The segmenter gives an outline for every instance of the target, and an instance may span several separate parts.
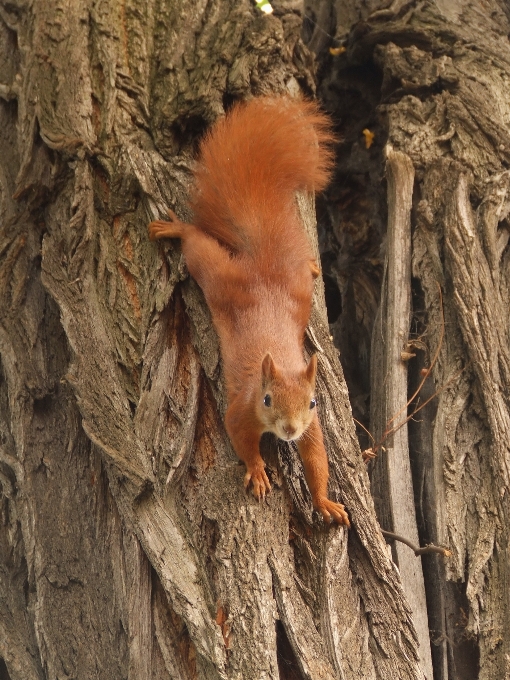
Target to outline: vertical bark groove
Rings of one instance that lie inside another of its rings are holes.
[[[333,191],[332,229],[326,236],[324,260],[332,262],[327,271],[342,291],[342,309],[333,331],[350,363],[346,370],[357,418],[366,424],[367,392],[359,386],[358,377],[366,377],[366,338],[374,323],[373,300],[379,294],[382,271],[380,248],[385,234],[383,189],[380,184],[380,157],[386,144],[409,157],[416,172],[411,214],[413,314],[410,338],[417,342],[419,358],[410,360],[410,375],[417,386],[419,370],[429,367],[430,357],[440,345],[438,360],[417,404],[440,389],[437,399],[417,415],[420,422],[410,424],[410,449],[420,541],[447,544],[453,555],[442,564],[425,558],[427,598],[434,622],[432,653],[435,680],[481,680],[508,676],[508,613],[508,467],[508,356],[509,244],[508,169],[510,147],[508,77],[510,61],[508,8],[502,2],[445,2],[372,4],[342,0],[334,4],[337,20],[334,45],[347,48],[338,58],[324,57],[322,64],[324,80],[320,90],[345,124],[345,140],[339,163],[339,180]],[[374,144],[368,150],[362,139],[364,128],[374,133]],[[318,18],[329,13],[311,6]],[[377,504],[384,492],[376,492]]]
[[[407,415],[407,363],[401,358],[409,339],[411,312],[411,214],[414,180],[414,169],[410,157],[389,147],[386,149],[388,190],[388,227],[385,264],[381,305],[374,327],[371,358],[372,364],[372,400],[371,429],[376,442],[381,442],[389,429],[398,425]],[[415,515],[413,486],[409,454],[407,427],[402,427],[382,441],[372,475],[372,487],[380,517],[386,530],[395,532],[417,545],[419,541]],[[393,550],[407,598],[410,604],[420,644],[420,660],[425,677],[432,677],[428,621],[421,561],[403,543],[395,543]]]

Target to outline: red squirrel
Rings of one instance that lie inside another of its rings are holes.
[[[314,281],[320,272],[309,241],[298,216],[295,192],[299,190],[322,190],[328,182],[333,163],[333,136],[329,119],[312,102],[286,97],[260,97],[236,106],[213,126],[201,143],[199,164],[195,172],[195,187],[191,201],[195,224],[184,223],[169,209],[170,221],[154,221],[149,224],[150,239],[181,238],[184,257],[189,271],[203,291],[219,336],[228,397],[225,425],[235,451],[246,466],[245,488],[251,483],[256,499],[263,498],[271,488],[259,447],[261,435],[269,431],[285,441],[296,440],[314,505],[326,521],[350,525],[343,505],[327,498],[328,463],[314,395],[317,359],[315,354],[307,364],[303,354],[304,334],[310,315]]]

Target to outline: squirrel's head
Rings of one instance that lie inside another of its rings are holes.
[[[273,432],[279,438],[287,441],[296,440],[304,433],[312,421],[316,404],[314,393],[317,364],[316,354],[312,356],[306,368],[300,373],[289,375],[278,369],[273,360],[271,355],[267,354],[262,363],[261,389],[257,405],[257,412],[267,431]]]

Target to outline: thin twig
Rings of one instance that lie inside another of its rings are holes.
[[[433,544],[429,544],[424,547],[415,546],[411,541],[395,533],[387,531],[381,529],[381,533],[387,538],[399,541],[405,544],[412,549],[416,556],[423,555],[421,554],[438,553],[446,557],[450,557],[452,552],[448,549],[441,546],[437,546]]]
[[[412,413],[396,425],[390,428],[389,426],[402,412],[406,410],[413,401],[418,395],[438,359],[441,347],[444,339],[445,325],[442,293],[440,285],[436,282],[438,286],[440,305],[442,323],[440,336],[437,348],[429,367],[427,368],[419,385],[415,392],[402,409],[395,414],[386,424],[386,428],[379,442],[370,448],[362,452],[362,456],[366,462],[376,457],[378,451],[386,439],[397,431],[410,420],[433,399],[441,393],[452,382],[461,375],[465,367],[453,376],[432,395],[419,406],[414,409]],[[373,443],[375,441],[370,432],[358,421],[354,419],[356,423],[360,425],[370,437]]]
[[[437,348],[433,358],[422,379],[418,387],[415,392],[403,407],[387,422],[385,431],[379,443],[374,447],[376,452],[389,435],[393,433],[409,420],[408,418],[394,428],[388,429],[389,425],[404,412],[418,395],[431,372],[439,356],[440,350],[444,339],[445,325],[442,295],[440,284],[436,282],[438,287],[442,325],[441,326],[441,332]],[[424,404],[422,404],[421,409]]]
[[[373,436],[367,428],[359,421],[355,418],[353,418],[354,422],[362,428],[370,438],[371,439],[373,444],[375,445],[375,440]]]
[[[377,450],[381,445],[385,438],[389,436],[398,430],[410,420],[423,408],[433,399],[437,396],[448,387],[448,385],[458,378],[467,367],[463,367],[443,385],[432,395],[419,406],[408,416],[402,421],[389,430],[386,431],[385,436],[378,445]]]

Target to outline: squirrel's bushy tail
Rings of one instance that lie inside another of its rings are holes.
[[[261,97],[236,106],[222,119],[216,123],[201,143],[199,167],[196,172],[196,187],[192,202],[196,225],[203,230],[236,250],[257,250],[257,243],[263,238],[271,240],[280,235],[292,205],[295,191],[304,189],[320,191],[328,184],[334,160],[332,145],[335,141],[329,118],[319,110],[315,103],[287,97]]]

